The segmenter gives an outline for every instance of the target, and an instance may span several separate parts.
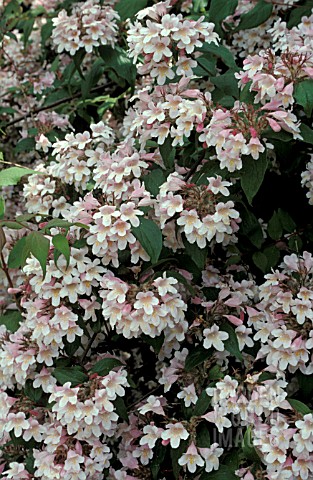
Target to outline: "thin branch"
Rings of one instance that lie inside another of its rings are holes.
[[[13,289],[14,287],[12,280],[10,276],[9,270],[5,261],[3,253],[1,252],[0,256],[1,258],[1,267],[7,279],[9,286],[9,287]],[[15,302],[20,312],[23,312],[23,309],[21,305],[20,300],[16,294],[13,294]]]
[[[90,339],[84,351],[84,353],[80,361],[81,365],[83,363],[95,339],[97,335],[97,334],[95,331]]]
[[[51,104],[37,108],[31,111],[26,114],[15,119],[3,125],[3,128],[9,127],[26,119],[34,114],[57,107],[63,104],[71,101],[76,98],[78,98],[82,96],[82,92],[79,92],[71,96],[61,99]],[[94,93],[101,90],[105,87],[109,86],[111,84],[107,83],[109,84],[101,85],[90,90],[90,93]]]

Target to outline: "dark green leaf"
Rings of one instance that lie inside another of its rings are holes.
[[[17,331],[23,318],[20,312],[16,310],[7,310],[6,313],[0,316],[0,325],[5,325],[7,329],[13,333]]]
[[[53,25],[51,20],[47,20],[47,22],[42,26],[41,31],[41,42],[43,47],[44,47],[46,43],[51,36],[53,29]]]
[[[91,374],[92,373],[96,373],[101,376],[105,376],[108,375],[111,370],[115,367],[123,366],[122,362],[116,358],[105,358],[100,360],[90,369]]]
[[[191,350],[187,356],[185,363],[185,370],[188,372],[192,371],[195,368],[211,357],[212,357],[213,350],[210,348],[211,349],[206,349],[201,345],[199,345]]]
[[[272,246],[270,246],[264,249],[264,255],[265,255],[267,259],[267,263],[266,272],[264,273],[268,272],[278,264],[280,257],[280,252],[276,246],[274,245]]]
[[[153,349],[156,354],[159,354],[164,342],[164,334],[161,335],[153,338],[146,335],[142,335],[143,340],[149,345],[152,346]]]
[[[243,357],[241,351],[240,352],[237,336],[234,329],[230,324],[225,322],[220,326],[220,330],[224,331],[228,333],[229,337],[228,339],[223,341],[225,348],[230,354],[234,356],[238,359],[242,361]]]
[[[252,257],[253,259],[254,264],[264,273],[268,272],[267,271],[267,258],[265,254],[261,252],[255,252]]]
[[[152,265],[158,261],[162,248],[163,244],[162,239],[162,234],[160,228],[151,220],[145,218],[141,218],[140,226],[132,228],[132,232],[136,238],[150,257]]]
[[[9,167],[11,168],[4,169],[0,171],[0,187],[7,186],[17,185],[21,178],[24,176],[32,174],[37,174],[39,173],[35,171],[27,168],[15,167]]]
[[[1,195],[0,197],[0,219],[3,219],[4,218],[5,210],[5,201],[3,197]]]
[[[156,446],[154,450],[154,455],[150,465],[153,480],[158,480],[160,468],[165,457],[166,453],[166,447],[163,446],[161,440],[157,440]]]
[[[120,418],[122,418],[124,421],[129,422],[129,419],[126,406],[124,401],[122,397],[117,397],[115,401],[113,402],[116,410],[116,412]]]
[[[204,43],[202,47],[199,50],[203,52],[209,52],[221,59],[224,63],[224,64],[233,69],[237,71],[239,70],[233,55],[228,48],[227,48],[220,44],[221,45],[216,45],[213,43]]]
[[[33,381],[29,379],[26,382],[24,389],[24,392],[26,396],[36,403],[39,401],[42,396],[43,392],[41,388],[34,388],[33,385]]]
[[[271,16],[273,8],[272,4],[267,2],[264,0],[259,0],[255,7],[245,14],[242,15],[239,25],[232,31],[235,32],[242,30],[250,29],[258,26],[262,24]]]
[[[207,422],[202,422],[197,428],[196,439],[196,443],[197,447],[202,448],[209,448],[211,443],[209,429]]]
[[[97,84],[101,77],[103,73],[104,69],[104,61],[101,59],[97,59],[93,64],[87,75],[86,75],[84,80],[82,80],[81,84],[81,88],[83,99],[87,98],[89,94],[91,89]]]
[[[300,23],[303,16],[309,16],[311,15],[311,11],[313,7],[313,0],[308,0],[304,2],[304,5],[300,6],[297,5],[297,8],[293,8],[290,13],[289,19],[287,23],[288,30]]]
[[[224,31],[221,26],[222,21],[228,16],[233,14],[238,4],[238,0],[228,0],[225,2],[221,3],[221,0],[212,0],[210,4],[210,8],[208,13],[209,15],[209,20],[215,24],[215,30],[219,35],[223,35]]]
[[[115,7],[115,9],[118,13],[122,21],[128,20],[127,19],[132,17],[138,12],[143,9],[147,6],[148,0],[119,0],[119,1]]]
[[[254,197],[262,184],[267,168],[268,163],[266,151],[261,153],[258,160],[254,160],[252,157],[248,156],[243,158],[243,167],[241,173],[241,186],[246,196],[249,203],[251,204]]]
[[[29,250],[26,246],[26,237],[22,237],[21,239],[17,241],[13,248],[10,252],[8,259],[8,267],[11,268],[19,268],[24,266],[27,258],[29,254]]]
[[[304,142],[313,145],[313,131],[310,127],[303,123],[302,123],[300,127],[300,132]]]
[[[188,441],[186,440],[182,440],[184,441],[181,441],[178,447],[178,448],[173,449],[172,447],[171,452],[171,457],[172,463],[173,473],[175,480],[179,479],[179,473],[181,469],[181,467],[178,463],[179,458],[185,453],[188,447]]]
[[[238,480],[238,476],[236,475],[235,474],[233,469],[229,467],[222,465],[220,465],[217,471],[215,471],[208,473],[203,473],[200,478],[200,480]]]
[[[279,208],[278,210],[278,214],[281,224],[285,231],[286,231],[289,233],[293,232],[296,228],[296,224],[290,215],[285,211]]]
[[[274,213],[268,223],[268,227],[267,230],[270,237],[275,240],[279,240],[282,236],[283,232],[283,230],[278,212],[274,212]]]
[[[70,259],[70,248],[68,240],[65,236],[61,234],[58,234],[52,238],[52,242],[55,248],[62,254],[63,254],[67,262],[67,266],[69,265]]]
[[[199,396],[194,408],[193,413],[194,416],[200,416],[204,414],[207,410],[211,403],[211,399],[207,394],[205,390],[203,390]]]
[[[74,366],[76,367],[59,367],[55,368],[52,374],[57,380],[61,385],[63,385],[68,382],[72,383],[71,384],[71,387],[74,387],[87,381],[89,377],[82,371],[81,367]]]
[[[130,85],[134,85],[136,77],[136,68],[132,61],[128,56],[125,50],[119,47],[113,48],[109,46],[101,46],[99,48],[100,54],[105,64],[105,69],[113,69],[118,76],[126,80]]]
[[[242,444],[242,450],[246,459],[251,461],[254,462],[258,462],[260,461],[260,457],[259,457],[255,448],[253,444],[252,437],[252,427],[248,425],[246,432],[245,432]]]
[[[49,253],[50,245],[50,241],[39,232],[31,232],[26,238],[26,243],[25,248],[27,248],[39,262],[41,266],[43,273],[44,278],[46,274],[46,265]]]
[[[186,239],[184,242],[185,248],[185,252],[193,261],[198,267],[201,271],[202,270],[204,269],[208,253],[208,248],[200,249],[196,243],[192,244],[190,244]]]
[[[35,20],[35,18],[30,18],[23,21],[23,37],[24,47],[25,47],[27,43],[33,28]]]
[[[162,184],[166,182],[166,178],[163,172],[160,168],[156,168],[158,169],[153,170],[147,175],[144,176],[143,179],[145,186],[146,190],[153,194],[151,195],[157,196],[159,192],[159,188]]]
[[[312,79],[308,79],[296,84],[294,92],[294,97],[297,103],[302,106],[307,117],[311,117],[313,106],[313,81]]]
[[[169,135],[161,146],[159,146],[160,153],[163,160],[165,166],[167,170],[172,170],[174,166],[175,155],[176,151],[175,147],[172,146],[172,139]]]
[[[211,76],[210,81],[223,92],[223,94],[232,96],[236,99],[240,98],[239,97],[239,93],[238,82],[234,76],[234,72],[230,71],[229,71],[224,74],[220,75],[216,77],[212,77]]]
[[[294,410],[304,415],[311,413],[313,413],[311,409],[306,405],[300,401],[295,399],[287,398],[288,403],[289,403]]]
[[[29,152],[33,150],[34,150],[36,143],[34,138],[29,137],[23,139],[18,142],[14,150],[16,154],[17,153],[24,152]],[[39,173],[37,172],[31,172],[34,173]],[[18,167],[13,167],[16,168],[20,168]]]
[[[240,216],[241,216],[242,222],[240,225],[240,232],[254,245],[258,248],[260,248],[264,241],[262,229],[260,224],[258,220],[254,214],[245,208],[242,212]]]

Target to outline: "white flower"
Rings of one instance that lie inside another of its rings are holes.
[[[210,328],[203,330],[204,340],[203,344],[204,348],[209,349],[212,345],[216,350],[220,351],[224,351],[224,346],[223,341],[228,339],[229,337],[228,333],[223,331],[220,331],[217,325],[215,324]]]
[[[170,444],[172,448],[178,448],[179,444],[182,439],[185,440],[189,437],[189,433],[188,432],[184,427],[182,423],[178,422],[176,423],[170,423],[166,425],[167,430],[163,431],[161,438],[164,440],[170,440]]]
[[[192,404],[196,404],[198,397],[195,390],[195,386],[193,383],[187,387],[183,388],[183,390],[182,391],[178,393],[177,397],[181,399],[184,399],[185,406],[188,407]]]
[[[197,467],[198,466],[202,467],[204,465],[204,461],[198,453],[197,449],[193,441],[188,448],[186,453],[181,456],[178,461],[178,464],[182,466],[186,465],[189,472],[193,473],[196,471]]]

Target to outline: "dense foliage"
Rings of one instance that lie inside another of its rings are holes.
[[[4,479],[81,480],[185,479],[210,480],[300,480],[313,479],[313,224],[311,220],[313,204],[313,0],[91,0],[77,3],[71,0],[1,0],[0,5],[0,126],[1,130],[0,219],[0,477]]]

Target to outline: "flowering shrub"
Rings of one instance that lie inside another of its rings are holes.
[[[0,2],[1,153],[0,190],[0,475],[1,479],[84,480],[182,479],[209,480],[313,480],[313,228],[310,219],[313,200],[313,74],[312,51],[313,13],[311,0],[164,0],[47,1],[39,0]]]

